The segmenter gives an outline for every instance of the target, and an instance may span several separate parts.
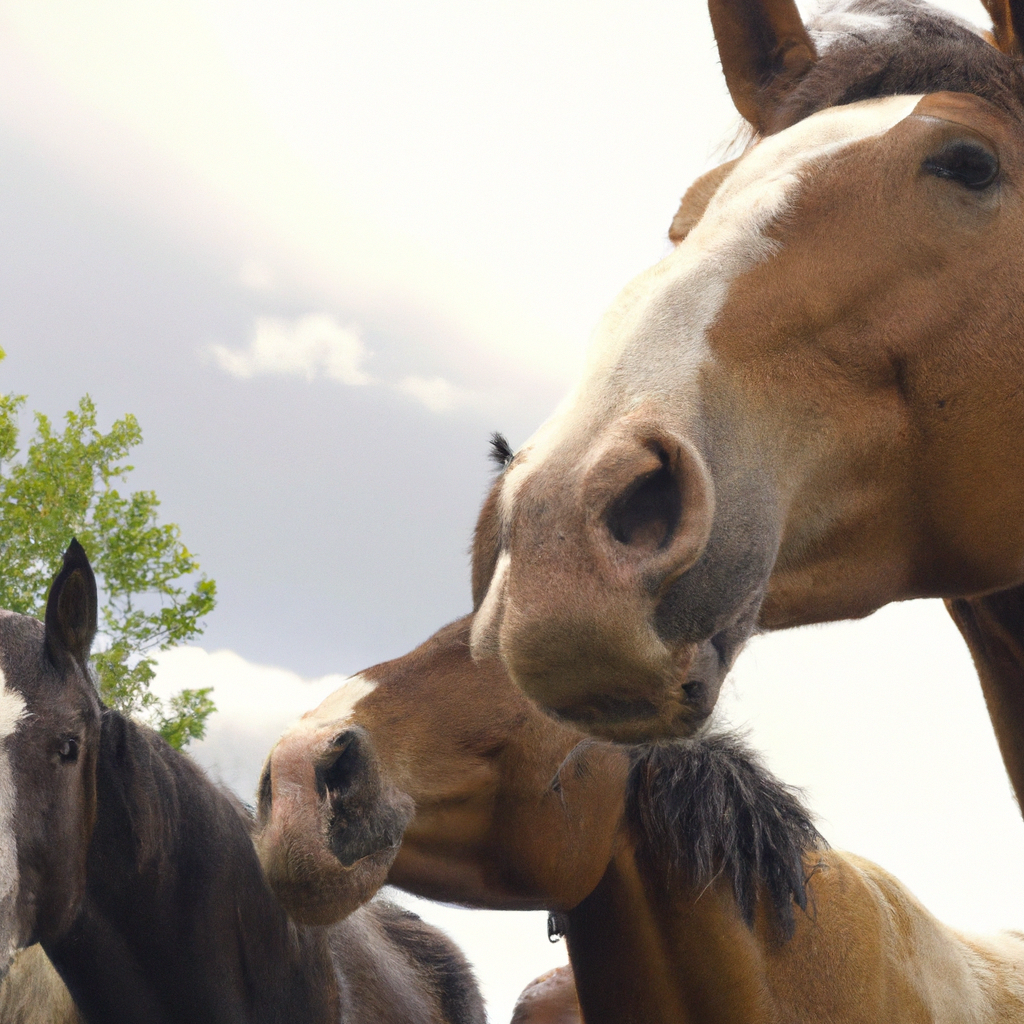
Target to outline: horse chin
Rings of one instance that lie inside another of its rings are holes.
[[[342,920],[372,898],[386,881],[388,872],[397,855],[399,847],[395,845],[373,852],[346,866],[325,850],[305,846],[301,852],[288,847],[258,835],[256,845],[268,882],[285,911],[298,925],[325,926]]]
[[[726,671],[713,642],[687,645],[677,653],[669,670],[645,688],[645,696],[640,698],[612,692],[582,696],[577,700],[554,707],[546,705],[542,708],[548,715],[595,737],[625,744],[690,737],[700,731],[714,710]]]

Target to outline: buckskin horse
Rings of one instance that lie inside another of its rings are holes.
[[[474,654],[501,657],[516,683],[551,712],[593,734],[628,741],[692,733],[707,716],[735,654],[752,630],[863,616],[891,601],[927,596],[946,597],[976,660],[1004,760],[1024,804],[1024,569],[1024,276],[1024,75],[1024,0],[984,0],[995,25],[987,38],[952,16],[915,0],[840,0],[805,27],[792,0],[710,0],[710,12],[728,89],[755,137],[746,154],[699,179],[684,198],[670,233],[676,249],[626,287],[599,326],[581,384],[517,453],[502,448],[503,469],[478,520],[473,556]]]
[[[470,619],[447,626],[413,653],[356,675],[282,737],[269,756],[259,786],[257,848],[273,888],[296,919],[325,925],[386,880],[428,898],[499,909],[549,909],[564,932],[586,1024],[831,1024],[1024,1022],[1024,935],[971,939],[942,925],[896,880],[872,863],[827,849],[795,794],[772,777],[737,739],[721,735],[634,748],[593,740],[543,715],[516,689],[496,659],[474,662],[469,651]],[[564,973],[545,1001],[571,1022],[572,1002]]]
[[[304,1021],[310,1024],[484,1024],[483,1004],[465,959],[447,938],[409,913],[384,903],[363,907],[330,929],[297,927],[287,916],[264,879],[251,839],[251,816],[204,776],[197,766],[150,730],[102,707],[86,666],[96,626],[96,583],[83,549],[73,541],[47,600],[45,622],[7,612],[0,613],[0,944],[4,969],[17,948],[39,941],[89,1024],[206,1024]]]

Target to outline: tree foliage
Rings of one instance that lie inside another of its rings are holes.
[[[104,641],[92,659],[103,700],[123,713],[145,718],[178,748],[203,735],[207,718],[214,709],[208,689],[184,690],[166,701],[149,692],[154,673],[154,653],[193,639],[202,632],[201,619],[215,606],[215,582],[199,574],[199,563],[181,541],[178,526],[158,522],[159,500],[153,491],[119,492],[133,467],[125,462],[128,452],[143,441],[139,424],[130,413],[114,423],[106,434],[98,428],[95,405],[87,394],[66,416],[63,430],[57,429],[45,415],[35,412],[35,432],[24,452],[19,451],[18,417],[26,396],[0,394],[0,607],[42,617],[48,588],[71,536],[76,536],[88,552],[101,591],[100,632]]]

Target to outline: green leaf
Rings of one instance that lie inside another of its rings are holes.
[[[158,521],[159,500],[153,491],[119,492],[132,470],[125,458],[143,440],[139,424],[131,413],[116,421],[106,433],[98,429],[95,405],[87,394],[65,417],[64,430],[58,430],[44,414],[35,413],[35,431],[23,456],[18,447],[18,416],[26,397],[0,394],[0,565],[0,607],[42,617],[48,588],[71,537],[76,536],[88,552],[101,592],[100,626],[103,645],[92,660],[103,700],[123,713],[142,717],[179,748],[204,734],[206,720],[215,708],[207,690],[184,690],[163,702],[150,692],[155,663],[151,653],[195,640],[203,632],[202,620],[216,605],[216,584],[200,573],[198,561],[182,542],[178,526]]]

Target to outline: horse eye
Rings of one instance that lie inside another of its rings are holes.
[[[68,737],[64,739],[58,752],[61,763],[66,764],[73,763],[77,760],[79,752],[79,744],[77,739],[72,737]]]
[[[999,163],[997,156],[986,148],[976,143],[963,140],[957,140],[947,144],[935,154],[924,161],[923,169],[937,177],[952,180],[971,190],[980,191],[992,184],[998,175]]]

